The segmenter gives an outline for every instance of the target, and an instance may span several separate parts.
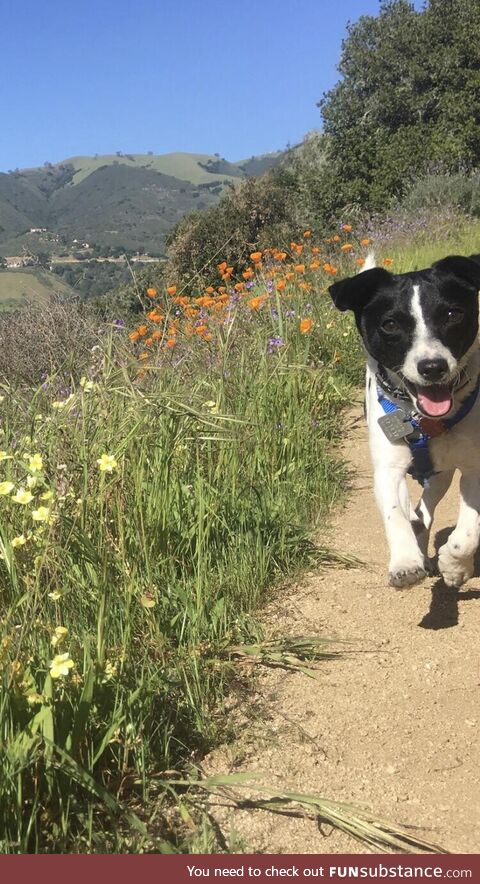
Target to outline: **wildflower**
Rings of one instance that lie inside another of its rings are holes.
[[[370,239],[366,238],[365,238],[361,240],[360,243],[362,246],[367,247],[370,243]]]
[[[176,340],[173,338],[166,341],[166,347],[170,349],[176,346]]]
[[[257,311],[262,307],[265,300],[265,297],[258,296],[248,301],[248,305],[251,310],[253,311]]]
[[[27,539],[24,534],[20,534],[22,535],[15,536],[11,541],[11,547],[13,548],[17,548],[22,546],[26,544],[27,540]]]
[[[276,285],[276,289],[277,291],[281,291],[285,289],[286,285],[286,284],[285,280],[280,280]]]
[[[8,459],[12,459],[13,456],[12,455],[8,455],[4,450],[0,451],[0,462]]]
[[[310,230],[306,230],[305,232],[304,230],[303,237],[305,238],[309,238],[312,236],[312,232]]]
[[[10,481],[5,481],[0,483],[0,495],[5,495],[10,494],[14,487],[14,483]]]
[[[275,336],[270,338],[268,342],[268,353],[271,354],[275,352],[278,349],[284,346],[284,341],[280,336]]]
[[[44,506],[41,506],[37,509],[32,511],[32,517],[34,521],[50,523],[51,519],[50,509]]]
[[[362,266],[365,264],[365,259],[361,258],[357,258],[356,260],[356,264],[361,267]]]
[[[51,644],[54,648],[61,643],[65,639],[69,632],[68,628],[63,626],[59,626],[54,629],[54,634],[51,639]]]
[[[30,457],[28,467],[33,472],[38,472],[42,471],[43,467],[43,461],[41,455],[37,453]]]
[[[175,285],[171,285],[166,290],[168,295],[171,296],[175,295],[177,290],[177,286]]]
[[[74,663],[67,653],[56,655],[50,664],[50,676],[55,679],[69,674],[70,669],[74,668]]]
[[[217,265],[218,269],[220,272],[221,273],[225,272],[225,271],[227,267],[227,263],[228,262],[224,261]]]
[[[352,230],[352,225],[348,224],[343,224],[342,226],[342,230],[346,233],[350,233]]]
[[[384,258],[383,261],[383,265],[386,267],[388,267],[392,265],[393,263],[393,259],[389,258]]]
[[[144,351],[144,352],[141,353],[138,358],[143,361],[149,358],[149,353]]]
[[[125,321],[122,319],[117,319],[113,320],[113,326],[118,329],[126,328],[125,327]]]
[[[250,254],[250,258],[254,263],[258,263],[261,261],[262,257],[262,252],[258,251],[257,251]]]
[[[157,289],[153,287],[149,287],[146,292],[148,297],[151,298],[155,298],[157,295]]]
[[[286,259],[287,255],[287,253],[283,251],[275,251],[273,255],[275,261],[282,262]]]
[[[20,488],[12,498],[13,501],[20,504],[25,505],[29,504],[33,500],[33,496],[30,491],[23,488]]]
[[[146,591],[140,598],[140,603],[144,608],[149,609],[155,607],[155,600],[152,593],[150,591]]]
[[[119,466],[116,460],[113,455],[107,454],[102,454],[101,458],[97,459],[97,463],[101,472],[111,472]]]
[[[129,334],[129,337],[130,341],[135,342],[137,341],[140,335],[137,329]]]
[[[315,270],[319,269],[320,267],[321,266],[319,261],[317,260],[313,260],[310,265],[310,269]]]
[[[28,489],[32,489],[37,485],[37,481],[38,481],[36,476],[28,476],[26,481]]]
[[[306,334],[310,332],[313,325],[313,320],[309,318],[305,318],[300,321],[299,327],[301,334]]]
[[[50,500],[53,496],[53,492],[50,490],[48,490],[40,495],[40,499],[43,500]]]
[[[346,243],[341,246],[341,251],[346,252],[353,250],[353,245],[350,243]]]
[[[117,666],[110,661],[106,660],[104,668],[104,675],[102,681],[104,683],[112,679],[117,673]]]
[[[341,238],[340,237],[338,234],[335,234],[331,239],[331,241],[335,242],[339,242]]]
[[[92,391],[94,387],[94,383],[90,380],[89,380],[84,376],[82,376],[79,383],[82,388],[83,388],[84,392],[90,392]]]
[[[305,271],[305,265],[303,264],[296,264],[294,268],[297,273],[304,273]]]
[[[331,263],[328,262],[323,265],[323,270],[331,275],[336,275],[338,271],[338,268],[334,267]]]
[[[48,592],[48,597],[53,601],[58,601],[63,597],[64,593],[65,592],[59,589],[56,589],[49,593]]]
[[[39,705],[43,703],[44,699],[43,695],[39,694],[36,692],[31,692],[27,694],[26,699],[28,705],[31,706]]]
[[[210,400],[202,404],[209,409],[211,414],[216,414],[219,412],[219,408],[217,403],[212,400]]]

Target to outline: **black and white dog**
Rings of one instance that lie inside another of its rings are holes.
[[[435,508],[448,489],[456,468],[460,471],[460,507],[457,525],[439,552],[438,567],[447,586],[459,587],[472,576],[474,556],[480,539],[480,399],[479,393],[480,349],[478,338],[478,297],[480,286],[480,255],[468,257],[450,256],[421,271],[394,274],[375,266],[373,255],[367,258],[366,269],[358,275],[337,282],[328,288],[335,305],[341,311],[352,310],[368,356],[366,379],[366,411],[377,502],[382,514],[390,550],[389,583],[399,588],[417,583],[430,573],[427,552],[429,535]],[[415,511],[411,506],[406,481],[406,472],[411,472],[424,486],[423,496]]]

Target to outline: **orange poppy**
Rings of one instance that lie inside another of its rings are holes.
[[[262,256],[262,252],[258,251],[257,251],[250,254],[250,259],[255,263],[257,263],[261,261]]]
[[[175,295],[177,290],[177,286],[176,285],[172,285],[167,288],[167,294],[171,296]]]
[[[383,265],[386,267],[388,267],[392,265],[393,263],[393,259],[389,258],[384,258],[383,261]]]
[[[155,298],[157,295],[157,289],[153,287],[149,287],[146,292],[148,297],[151,298]]]
[[[277,291],[281,291],[285,289],[286,285],[286,284],[285,280],[280,280],[276,285],[276,289]]]
[[[349,233],[353,230],[352,225],[348,224],[343,224],[342,226],[342,230],[347,233]]]
[[[353,250],[353,245],[350,243],[346,243],[341,246],[341,251],[346,252]]]
[[[296,264],[294,268],[297,273],[304,273],[305,271],[305,265],[303,264]]]
[[[303,237],[305,238],[309,238],[312,236],[312,232],[310,230],[306,230],[305,232],[304,230]]]
[[[302,319],[300,322],[299,327],[301,334],[306,334],[310,332],[312,328],[313,324],[313,320],[309,318],[305,318],[307,319]]]
[[[365,247],[369,245],[370,244],[370,240],[367,238],[365,238],[360,241],[360,244]]]

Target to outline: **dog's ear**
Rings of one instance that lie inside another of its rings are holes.
[[[452,276],[473,287],[478,291],[480,288],[480,256],[476,255],[468,258],[461,256],[449,256],[437,262],[432,265],[433,269]]]
[[[362,272],[356,275],[337,282],[331,285],[328,290],[336,307],[341,311],[352,310],[355,312],[362,309],[370,298],[381,285],[390,284],[392,280],[392,274],[383,268],[376,267]]]

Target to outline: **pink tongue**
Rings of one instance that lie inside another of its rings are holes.
[[[420,387],[417,388],[417,396],[418,402],[423,412],[427,415],[433,417],[439,417],[447,414],[452,406],[452,399],[450,389],[445,385],[430,385],[432,386]]]

